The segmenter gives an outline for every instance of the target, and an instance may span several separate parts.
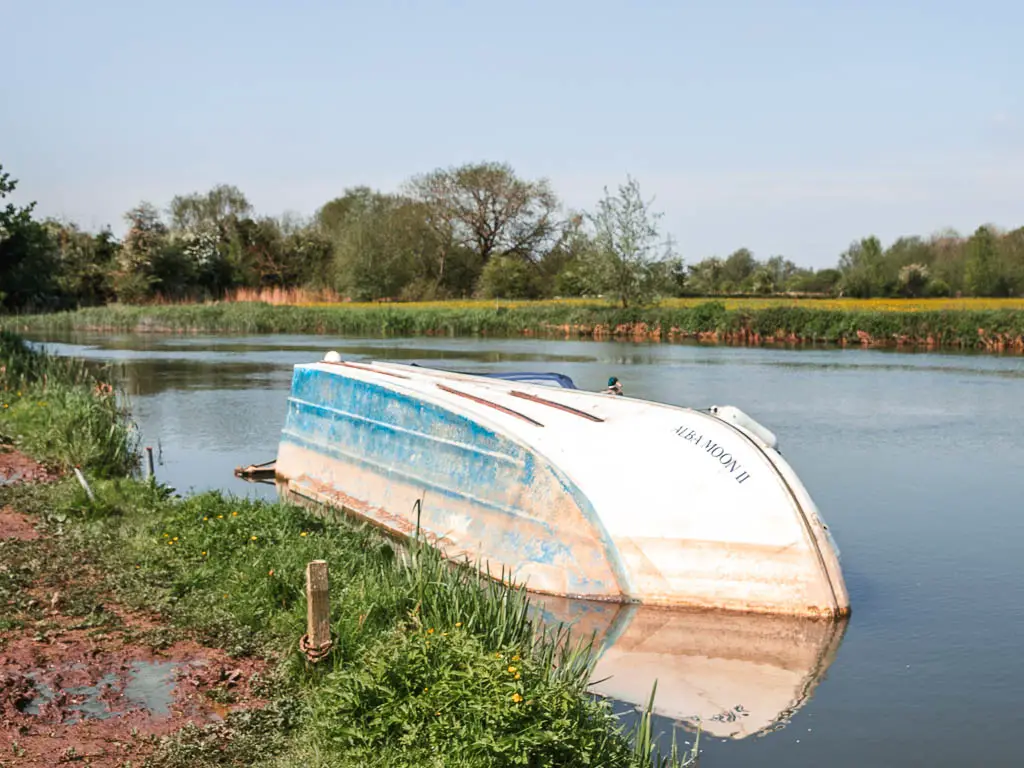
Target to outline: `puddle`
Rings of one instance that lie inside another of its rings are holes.
[[[175,689],[177,670],[186,665],[181,662],[159,661],[135,661],[129,663],[121,674],[107,672],[94,681],[86,664],[75,664],[45,673],[45,680],[38,671],[24,675],[27,684],[31,686],[31,698],[23,698],[17,708],[24,714],[51,719],[70,725],[83,720],[106,720],[142,710],[157,716],[170,716]]]

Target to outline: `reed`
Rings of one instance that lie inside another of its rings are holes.
[[[446,302],[411,304],[341,304],[306,306],[241,302],[137,307],[116,305],[55,314],[0,318],[0,327],[33,331],[95,330],[99,331],[240,334],[326,334],[338,336],[469,336],[571,338],[617,338],[653,341],[699,340],[746,344],[781,343],[933,347],[1024,352],[1024,311],[1011,300],[969,300],[958,307],[935,302],[865,302],[795,301],[775,303],[730,306],[717,300],[692,303],[669,301],[644,309],[624,309],[603,303],[570,301],[506,302]]]
[[[114,477],[128,473],[138,462],[137,443],[124,400],[110,383],[106,371],[91,368],[79,360],[53,356],[31,349],[17,336],[0,330],[0,435],[39,459],[65,471],[77,466],[101,477]]]

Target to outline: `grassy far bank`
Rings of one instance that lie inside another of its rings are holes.
[[[159,620],[147,637],[158,646],[186,636],[237,655],[266,657],[273,664],[262,687],[266,706],[230,714],[221,726],[190,726],[160,742],[148,763],[155,766],[232,765],[317,766],[650,766],[651,733],[625,734],[606,706],[585,694],[591,659],[585,651],[567,652],[551,638],[541,639],[528,617],[525,592],[482,580],[473,570],[449,568],[429,549],[402,554],[364,526],[326,521],[299,507],[239,499],[213,493],[181,499],[160,486],[125,478],[133,454],[123,412],[108,402],[109,390],[80,369],[24,350],[16,336],[0,335],[0,394],[47,403],[48,417],[38,416],[39,404],[2,408],[0,430],[24,450],[68,466],[81,463],[98,497],[91,502],[72,478],[45,485],[0,486],[0,503],[31,514],[48,535],[38,541],[3,542],[5,567],[0,570],[0,604],[11,606],[0,626],[0,649],[18,632],[38,633],[44,621],[31,591],[41,572],[98,574],[94,583],[68,579],[64,601],[73,606],[94,606],[99,596]],[[309,666],[296,648],[305,627],[304,568],[313,559],[327,559],[331,568],[333,649],[321,665]],[[41,430],[61,431],[83,409],[107,429],[92,429],[72,445]],[[104,633],[117,621],[117,613],[86,608],[87,626]],[[668,757],[662,765],[681,764],[681,757]],[[0,753],[0,766],[12,756]]]
[[[53,314],[0,317],[0,327],[28,331],[95,330],[129,332],[273,333],[391,336],[441,335],[538,336],[557,338],[622,338],[671,341],[690,338],[731,343],[815,343],[849,345],[895,345],[1024,352],[1024,305],[1015,300],[975,300],[871,301],[791,300],[786,303],[760,302],[726,304],[719,301],[668,301],[652,307],[626,309],[603,303],[572,301],[504,302],[447,302],[402,304],[275,305],[249,302],[137,306],[117,305]]]

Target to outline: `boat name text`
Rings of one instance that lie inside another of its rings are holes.
[[[704,435],[689,427],[684,425],[673,430],[675,434],[682,438],[695,447],[702,448],[722,465],[736,481],[741,484],[750,477],[749,473],[743,469],[742,465],[722,446],[709,437],[705,439]]]

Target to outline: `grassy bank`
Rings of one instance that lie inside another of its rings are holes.
[[[96,376],[81,361],[41,354],[30,349],[15,335],[0,330],[0,443],[17,443],[37,459],[63,470],[76,466],[100,477],[123,476],[131,470],[137,460],[133,435],[124,405],[110,385]]]
[[[90,417],[106,427],[85,432],[69,461],[82,454],[97,497],[92,502],[72,478],[52,484],[0,487],[0,503],[31,514],[50,531],[46,561],[62,572],[99,574],[95,583],[68,580],[63,602],[78,607],[97,632],[118,618],[114,612],[95,609],[101,595],[158,619],[146,641],[164,645],[186,635],[238,655],[258,655],[272,660],[272,671],[262,686],[265,707],[229,714],[223,724],[188,728],[162,741],[150,764],[167,768],[200,765],[353,766],[649,766],[652,761],[650,732],[624,733],[606,705],[586,695],[591,655],[539,634],[527,614],[528,598],[524,591],[483,580],[475,570],[447,567],[430,548],[401,553],[368,528],[349,523],[330,523],[302,508],[240,499],[212,493],[181,499],[159,486],[122,477],[128,465],[109,458],[132,455],[122,412],[106,401],[107,389],[86,371],[26,352],[16,338],[5,334],[0,341],[4,361],[20,360],[17,378],[6,368],[2,385],[18,384],[23,397],[63,386],[70,394],[50,401],[48,423],[22,405],[2,410],[0,429],[14,433],[20,446],[45,454],[56,441],[37,431],[62,427],[82,408],[100,408]],[[313,559],[326,559],[331,566],[332,650],[319,665],[309,665],[296,646],[305,629],[304,568]],[[6,548],[0,576],[0,600],[14,616],[31,616],[40,609],[29,595],[41,556],[40,541]],[[679,764],[671,755],[662,765]],[[16,631],[15,621],[0,628]]]
[[[685,302],[679,300],[644,309],[626,309],[602,303],[566,301],[504,303],[486,302],[447,302],[412,304],[277,306],[261,303],[228,303],[134,307],[117,305],[56,314],[0,318],[0,326],[25,330],[93,330],[130,332],[275,333],[386,336],[446,335],[451,336],[538,336],[554,338],[616,338],[669,341],[691,338],[728,343],[751,344],[773,343],[913,346],[1024,352],[1024,309],[1011,300],[964,301],[960,309],[951,303],[882,301],[878,302],[794,301],[779,303],[768,300],[761,303]]]

